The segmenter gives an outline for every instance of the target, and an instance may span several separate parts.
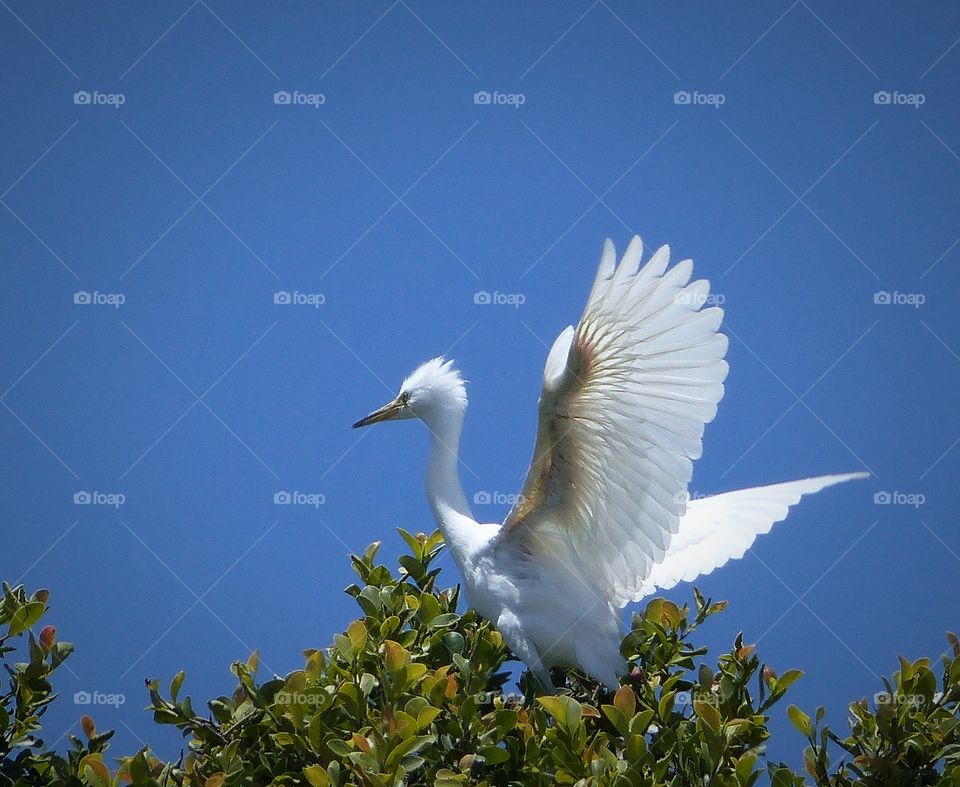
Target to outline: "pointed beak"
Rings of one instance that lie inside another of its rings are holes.
[[[403,406],[399,399],[395,399],[363,418],[353,424],[351,428],[358,428],[384,421],[397,418],[401,413]]]

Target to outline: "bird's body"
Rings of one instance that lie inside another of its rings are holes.
[[[802,495],[866,474],[824,476],[687,501],[693,461],[700,456],[703,426],[714,417],[726,374],[726,339],[718,330],[723,311],[716,307],[702,309],[710,286],[704,279],[688,284],[693,265],[688,259],[667,270],[669,250],[661,247],[642,268],[640,239],[635,237],[617,266],[612,242],[607,241],[588,304],[578,326],[563,330],[548,355],[539,405],[539,428],[530,471],[516,503],[503,524],[478,524],[470,511],[458,477],[458,450],[467,399],[462,378],[449,361],[433,358],[406,378],[396,399],[354,425],[414,417],[426,423],[432,441],[427,473],[427,495],[435,518],[462,575],[468,603],[497,626],[511,649],[550,688],[549,666],[574,666],[612,686],[625,666],[619,652],[621,606],[690,579],[742,556],[758,534],[767,532]]]
[[[480,613],[494,622],[516,655],[533,669],[544,686],[550,687],[548,668],[555,666],[575,666],[609,685],[615,685],[624,665],[619,649],[621,634],[619,607],[607,597],[603,588],[559,560],[546,556],[531,561],[529,553],[488,543],[469,563],[464,574],[468,600]]]

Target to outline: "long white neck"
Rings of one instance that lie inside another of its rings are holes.
[[[470,510],[460,482],[458,470],[458,454],[464,414],[461,410],[450,409],[433,413],[423,419],[431,434],[431,447],[426,476],[426,484],[428,500],[435,519],[444,536],[445,541],[461,573],[465,573],[465,564],[480,545],[480,529]]]

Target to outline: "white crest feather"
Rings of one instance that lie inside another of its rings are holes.
[[[454,366],[452,361],[439,356],[425,362],[412,372],[403,382],[401,386],[401,392],[419,391],[426,395],[434,396],[439,400],[447,401],[461,409],[465,408],[467,404],[467,398],[465,382],[460,372]]]

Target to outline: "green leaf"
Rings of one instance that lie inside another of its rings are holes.
[[[171,701],[176,702],[179,691],[185,679],[185,671],[181,670],[174,676],[171,682],[170,689]]]
[[[483,757],[488,764],[500,764],[506,762],[511,758],[506,748],[499,746],[491,745],[479,749],[478,754]]]
[[[59,641],[54,644],[51,661],[54,668],[59,667],[74,650],[74,646],[72,643]]]
[[[259,652],[256,648],[250,655],[246,663],[247,670],[251,675],[255,675],[259,668]]]
[[[385,764],[388,771],[394,771],[400,764],[402,759],[407,756],[418,752],[428,745],[432,744],[437,738],[432,735],[411,736],[404,740],[392,749],[386,759]]]
[[[787,710],[787,715],[796,728],[806,737],[810,737],[812,729],[810,717],[801,710],[796,705],[790,705]]]
[[[433,532],[428,538],[425,546],[428,553],[432,552],[436,549],[443,546],[444,541],[442,532],[438,529]]]
[[[575,730],[579,724],[582,716],[582,708],[577,701],[569,697],[562,696],[553,696],[537,697],[536,701],[555,719],[560,726],[570,731]]]
[[[642,734],[632,734],[627,742],[626,751],[627,758],[632,762],[639,762],[648,752],[646,741]]]
[[[16,636],[34,625],[44,613],[46,607],[42,602],[36,601],[30,601],[25,604],[15,611],[11,619],[9,625],[9,636]]]
[[[336,755],[342,758],[349,757],[354,751],[349,744],[344,741],[337,738],[327,741],[328,748]]]
[[[440,606],[435,596],[431,594],[425,593],[421,597],[420,602],[420,606],[417,612],[418,616],[423,623],[427,624],[440,613]]]
[[[417,726],[418,730],[422,730],[430,725],[442,711],[438,708],[432,706],[428,706],[421,709],[417,715]]]
[[[754,753],[748,752],[740,757],[735,766],[735,771],[738,782],[742,785],[747,785],[753,772],[757,757]]]
[[[669,716],[673,708],[675,699],[676,692],[670,691],[665,691],[662,695],[658,703],[658,707],[657,711],[660,718],[666,720]]]
[[[378,540],[368,545],[363,554],[363,561],[372,567],[375,558],[381,546],[382,542]]]
[[[627,719],[619,709],[612,705],[604,704],[600,707],[602,712],[614,726],[622,737],[627,737],[629,734]]]
[[[375,617],[379,615],[383,607],[383,603],[378,589],[370,585],[366,585],[355,598],[365,614]]]
[[[387,639],[384,643],[384,662],[387,669],[391,671],[396,671],[403,667],[409,659],[409,654],[405,648],[397,642]]]
[[[402,528],[397,527],[398,534],[404,539],[415,559],[419,560],[423,560],[423,544],[418,539]]]
[[[459,616],[454,613],[444,613],[436,616],[431,619],[428,625],[428,628],[436,628],[450,625],[454,623],[458,620]]]
[[[646,733],[655,714],[652,708],[638,712],[629,722],[629,729],[631,734],[636,735],[641,735]]]
[[[661,613],[664,624],[672,629],[677,627],[684,617],[684,613],[674,602],[664,599],[661,609]]]
[[[368,696],[375,686],[377,682],[375,676],[369,673],[364,673],[360,678],[359,685],[364,696]]]
[[[408,687],[412,685],[425,675],[427,668],[425,664],[418,662],[407,664],[404,670],[404,679],[405,687]]]
[[[644,613],[644,618],[659,625],[661,622],[664,599],[658,597],[651,600],[648,604]]]
[[[335,648],[345,660],[350,661],[353,659],[353,645],[349,638],[341,634],[335,632],[334,637],[334,646]]]
[[[295,745],[295,738],[292,734],[285,732],[279,732],[270,736],[279,747],[289,747]]]
[[[347,629],[347,636],[351,644],[353,653],[361,653],[366,644],[368,636],[366,627],[362,620],[354,620]]]
[[[303,768],[304,776],[312,787],[328,787],[330,780],[326,770],[320,765],[314,764]]]
[[[781,674],[776,681],[777,690],[785,691],[787,689],[796,681],[804,675],[803,671],[796,669],[790,669]]]
[[[712,669],[705,664],[701,664],[698,671],[698,682],[704,691],[708,691],[711,689],[714,679],[714,673]]]
[[[380,627],[380,636],[387,639],[394,635],[401,628],[401,623],[400,618],[396,615],[391,615],[381,622]]]
[[[719,711],[712,703],[694,699],[693,704],[694,710],[699,718],[701,718],[710,728],[715,733],[719,733],[721,728],[721,723]]]
[[[492,725],[501,739],[515,728],[518,721],[519,715],[516,710],[508,709],[500,709],[495,712],[492,721]]]
[[[794,775],[788,768],[778,768],[773,773],[771,777],[771,787],[793,787],[794,783]]]
[[[451,631],[444,634],[443,639],[444,646],[452,653],[462,653],[465,645],[465,640],[462,634],[456,631]]]

